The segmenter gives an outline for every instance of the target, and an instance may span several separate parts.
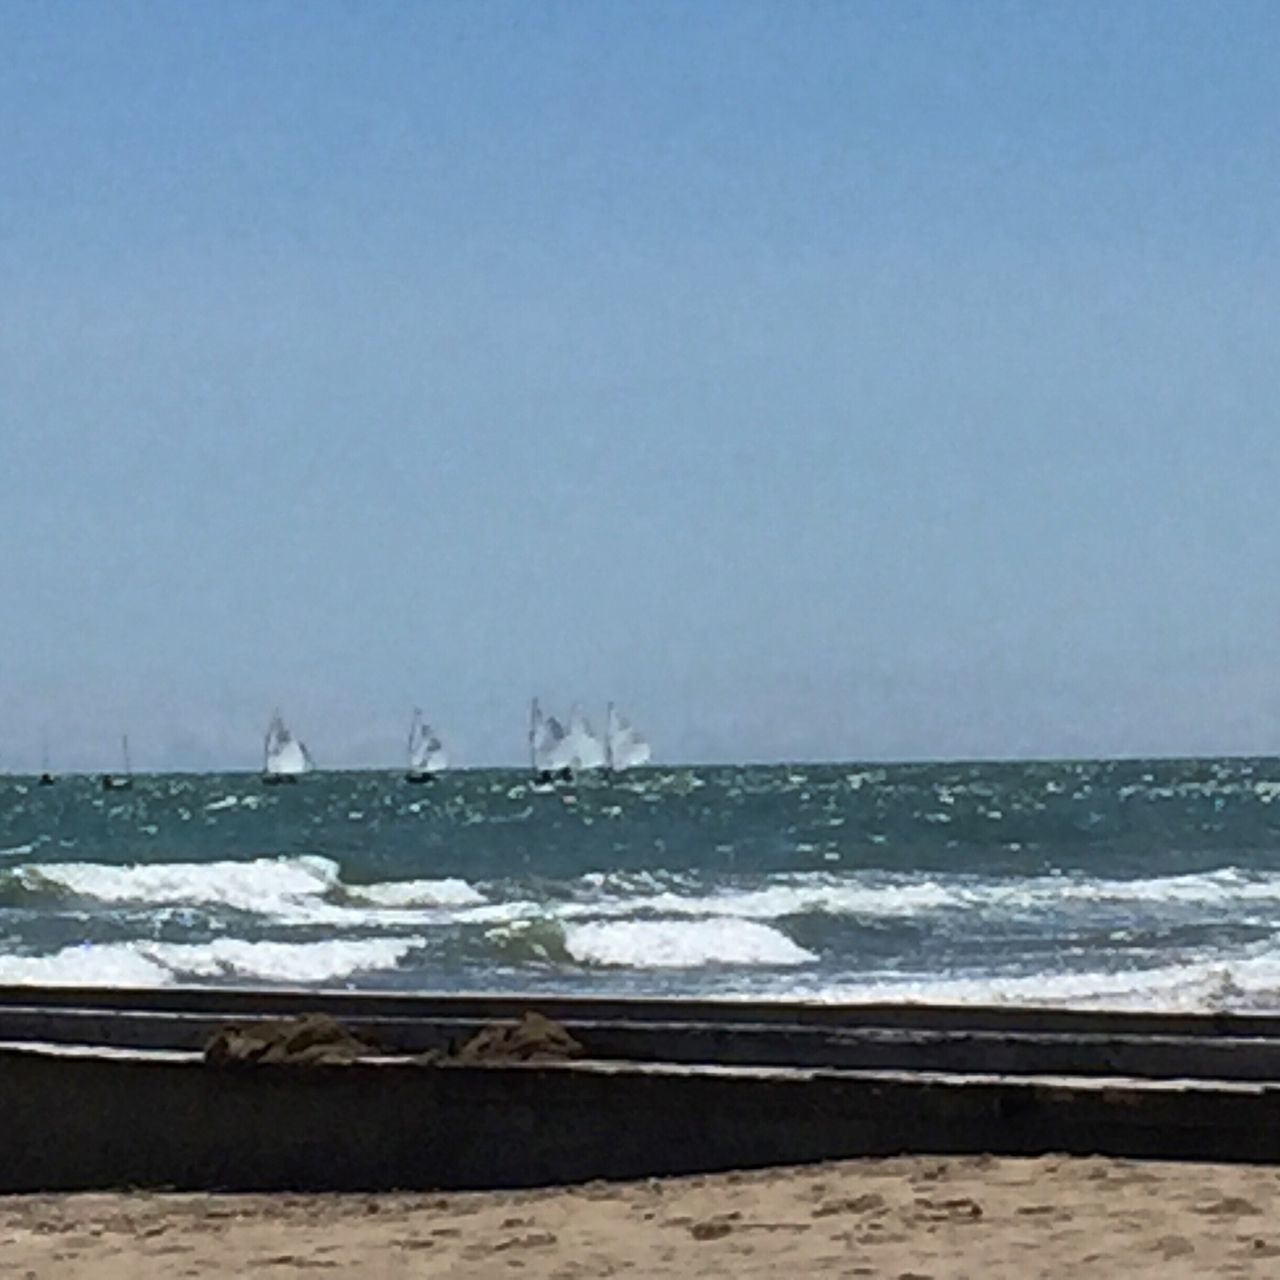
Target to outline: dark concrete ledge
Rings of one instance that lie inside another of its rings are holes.
[[[1079,1034],[1089,1033],[1185,1036],[1280,1037],[1280,1016],[1255,1014],[1138,1012],[1025,1007],[896,1003],[834,1004],[802,1001],[661,999],[638,997],[569,997],[543,994],[393,993],[302,988],[196,987],[138,988],[0,986],[0,1029],[8,1008],[78,1008],[206,1014],[219,1017],[274,1016],[321,1012],[340,1018],[460,1019],[475,1023],[514,1017],[533,1007],[558,1020],[688,1023],[747,1023],[823,1027],[860,1027]]]
[[[570,1016],[563,1023],[594,1059],[692,1065],[701,1064],[865,1070],[899,1070],[1058,1075],[1280,1081],[1280,1037],[1256,1036],[1147,1034],[1109,1030],[1104,1022],[1092,1031],[1005,1030],[787,1024],[775,1022],[593,1020]],[[91,1045],[114,1049],[199,1051],[232,1018],[220,1013],[66,1008],[14,1008],[0,1010],[0,1042]],[[342,1025],[388,1054],[410,1055],[447,1047],[476,1033],[485,1023],[468,1016],[377,1016],[353,1007]],[[233,1019],[243,1025],[277,1015],[243,1012]]]
[[[1066,1153],[1280,1163],[1280,1018],[1120,1014],[1052,1010],[375,994],[212,989],[145,991],[9,988],[0,993],[0,1191],[144,1187],[325,1190],[510,1187],[731,1169],[895,1153]],[[380,1056],[341,1066],[209,1066],[198,1052],[213,1030],[228,1023],[324,1011],[381,1046]],[[408,1057],[532,1008],[565,1022],[591,1059],[565,1066],[424,1067]]]
[[[1219,1161],[1280,1162],[1280,1090],[1267,1085],[1207,1080],[1192,1082],[612,1063],[500,1067],[425,1067],[400,1058],[329,1067],[209,1067],[193,1053],[25,1046],[0,1048],[0,1192],[157,1186],[185,1190],[344,1190],[513,1187],[722,1170],[896,1153],[1097,1154]]]

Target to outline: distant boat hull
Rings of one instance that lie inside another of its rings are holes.
[[[262,786],[295,785],[298,781],[300,776],[294,774],[272,773],[267,773],[262,775],[261,780]]]
[[[436,773],[431,771],[415,771],[411,770],[404,773],[403,780],[407,783],[413,785],[419,785],[431,783],[435,780]]]
[[[572,768],[566,766],[553,770],[539,770],[535,775],[535,782],[540,785],[548,785],[558,782],[572,782],[575,776]]]
[[[118,777],[110,775],[104,775],[101,780],[101,786],[103,791],[120,791],[131,790],[133,785],[132,779],[125,777]]]

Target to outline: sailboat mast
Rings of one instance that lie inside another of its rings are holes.
[[[124,767],[124,772],[126,777],[131,777],[131,765],[129,752],[128,737],[126,733],[122,737],[122,752]]]
[[[609,702],[607,706],[605,728],[605,766],[607,771],[612,772],[614,768],[613,737],[614,709],[614,702]]]

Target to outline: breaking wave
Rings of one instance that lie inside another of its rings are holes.
[[[1274,761],[1135,764],[756,769],[661,772],[537,793],[508,775],[452,775],[428,794],[375,775],[329,775],[277,794],[237,778],[140,779],[126,798],[104,803],[92,779],[44,792],[0,781],[0,982],[148,985],[167,983],[361,983],[405,989],[545,989],[719,995],[1206,1007],[1280,1007],[1280,786]]]
[[[1012,912],[1053,911],[1066,904],[1215,906],[1237,902],[1280,902],[1280,874],[1228,868],[1211,872],[1147,878],[1113,879],[1075,875],[993,878],[960,874],[932,877],[904,873],[856,872],[843,875],[815,873],[774,877],[774,883],[751,889],[724,888],[707,893],[669,891],[570,904],[563,908],[565,915],[625,915],[645,913],[680,915],[713,915],[765,920],[812,914],[905,918],[941,911],[977,910]]]
[[[834,1003],[884,1001],[936,1004],[983,1004],[1135,1010],[1156,1009],[1191,1012],[1280,1010],[1280,952],[1270,946],[1250,953],[1222,954],[1144,968],[1032,974],[1012,976],[986,975],[948,977],[884,974],[862,980],[824,985],[806,984],[793,987],[794,995]]]
[[[418,880],[376,883],[365,886],[350,886],[345,888],[345,895],[348,900],[389,908],[470,906],[486,902],[485,896],[466,881],[453,878],[435,880]]]
[[[659,921],[595,922],[568,926],[565,930],[565,945],[570,956],[582,964],[639,969],[664,968],[695,968],[714,965],[739,966],[791,967],[813,963],[818,957],[798,945],[780,931],[755,922],[721,919],[697,922]]]
[[[424,944],[422,938],[361,939],[295,943],[227,939],[203,945],[136,942],[72,946],[46,956],[0,955],[0,983],[144,987],[165,985],[182,981],[241,978],[272,983],[309,984],[331,982],[358,974],[396,968],[412,950]]]
[[[11,904],[23,897],[80,898],[115,904],[216,905],[258,914],[280,914],[333,891],[339,881],[339,864],[323,857],[297,857],[199,863],[164,863],[115,866],[92,863],[51,863],[24,865],[0,876],[0,889]]]
[[[300,924],[351,924],[359,922],[362,907],[366,922],[402,923],[420,919],[416,914],[394,916],[390,911],[480,905],[485,897],[464,880],[450,878],[355,885],[344,884],[338,862],[318,855],[215,862],[138,863],[121,866],[77,862],[26,864],[0,873],[0,904],[22,906],[84,899],[110,905],[218,907]]]

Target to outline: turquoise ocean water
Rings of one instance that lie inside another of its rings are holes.
[[[94,778],[69,778],[42,789],[31,778],[0,777],[0,982],[291,984],[396,989],[610,992],[698,996],[996,1000],[1127,1006],[1280,1008],[1280,761],[1234,759],[1020,764],[662,768],[539,788],[517,771],[459,771],[413,787],[394,773],[313,773],[293,787],[264,788],[252,774],[139,776],[130,792],[103,792]]]

